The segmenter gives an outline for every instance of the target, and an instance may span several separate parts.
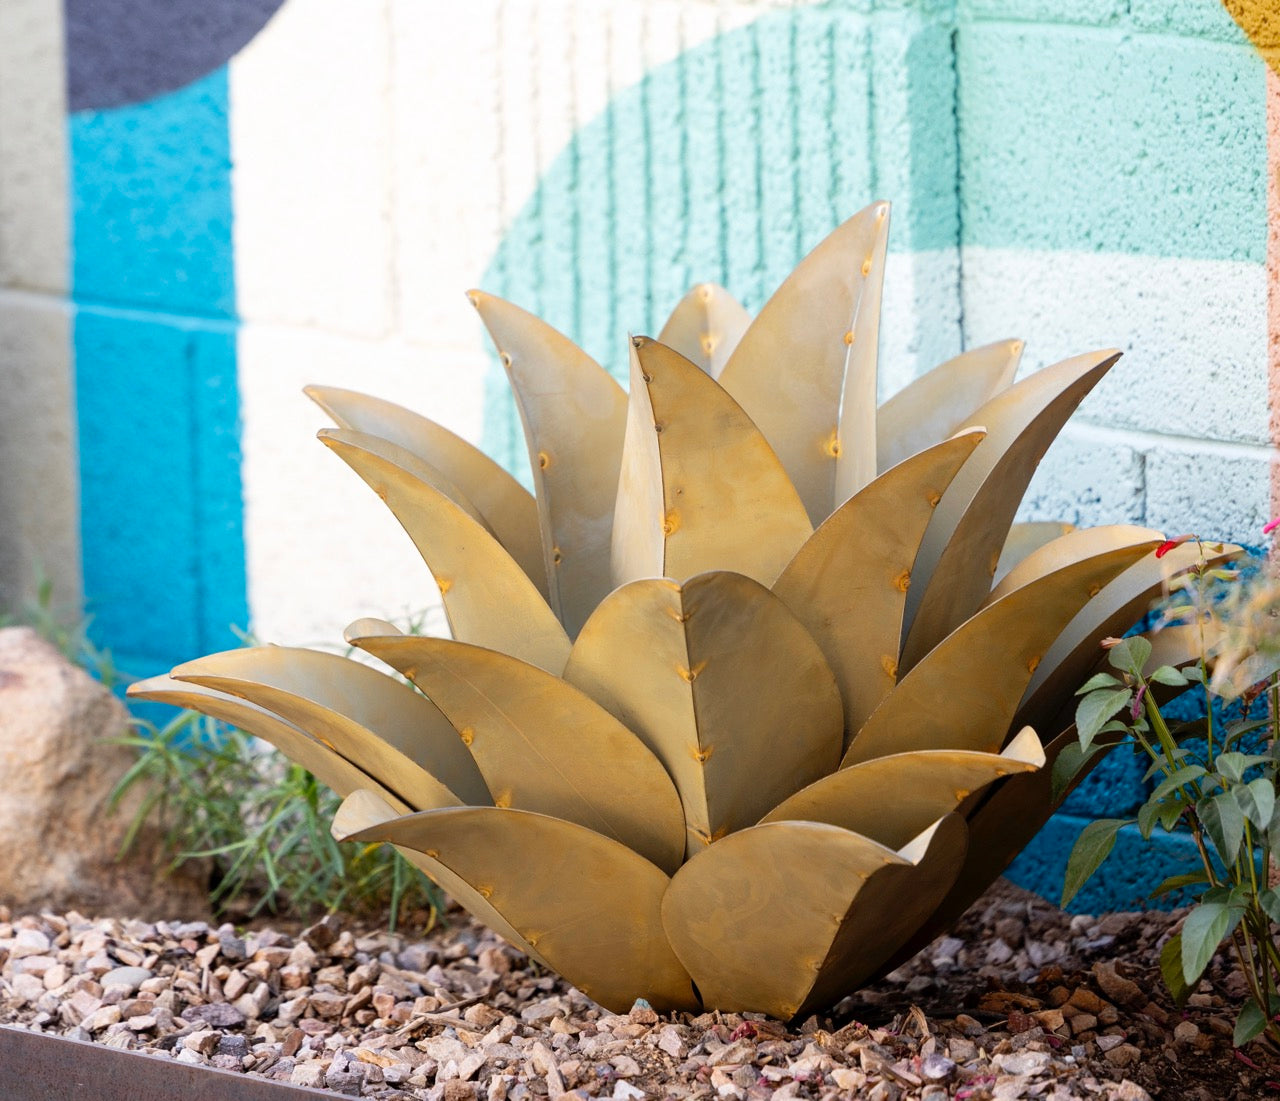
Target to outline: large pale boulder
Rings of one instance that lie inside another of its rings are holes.
[[[208,913],[203,887],[189,876],[165,874],[168,863],[154,831],[145,834],[124,861],[116,858],[141,792],[112,813],[108,802],[113,787],[135,758],[135,750],[112,742],[126,731],[126,710],[112,694],[28,627],[0,628],[0,901],[17,911],[74,908],[83,912],[154,918],[194,918]]]

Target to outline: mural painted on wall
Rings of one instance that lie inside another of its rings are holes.
[[[357,614],[396,615],[431,602],[430,578],[362,489],[304,437],[321,422],[296,391],[312,380],[372,390],[429,412],[520,468],[525,460],[505,386],[485,388],[493,367],[461,292],[479,284],[545,316],[617,372],[626,331],[651,331],[693,281],[722,281],[754,311],[812,243],[873,197],[895,201],[882,356],[887,392],[968,344],[1025,336],[1029,368],[1111,342],[1127,356],[1058,447],[1031,491],[1028,515],[1098,523],[1135,520],[1251,541],[1280,502],[1271,482],[1280,338],[1275,225],[1269,278],[1267,200],[1275,201],[1280,93],[1236,23],[1266,52],[1274,29],[1254,0],[1027,5],[1026,0],[806,4],[770,9],[753,4],[482,0],[448,17],[414,0],[391,0],[353,21],[344,0],[229,0],[219,4],[65,0],[72,301],[85,595],[98,637],[138,674],[235,642],[230,628],[252,625],[264,639],[331,643]],[[1120,813],[1136,799],[1134,778],[1120,765],[1074,798],[1073,814]],[[1079,818],[1063,821],[1021,868],[1024,880],[1050,891],[1058,849]],[[1137,900],[1140,885],[1101,878],[1078,905]]]

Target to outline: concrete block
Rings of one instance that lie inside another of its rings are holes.
[[[1267,389],[1266,271],[1262,263],[1135,255],[1119,251],[1066,251],[965,246],[963,253],[965,336],[969,346],[1018,335],[1027,341],[1022,373],[1085,351],[1114,347],[1125,355],[1080,407],[1079,418],[1092,423],[1143,432],[1253,443],[1268,441]]]
[[[1153,900],[1149,895],[1166,877],[1198,869],[1199,858],[1190,834],[1154,834],[1150,841],[1144,841],[1136,826],[1125,826],[1118,832],[1114,851],[1067,907],[1073,914],[1148,909],[1171,909],[1190,901],[1184,894],[1176,893]],[[1070,851],[1088,819],[1061,814],[1055,815],[1005,873],[1011,881],[1057,904],[1061,897],[1063,878]]]
[[[1069,522],[1081,527],[1122,523],[1144,523],[1145,501],[1145,477],[1142,453],[1114,435],[1100,439],[1069,425],[1050,447],[1032,479],[1019,510],[1018,519],[1023,521],[1048,520]]]
[[[73,283],[77,300],[205,316],[232,317],[236,306],[230,246],[232,215],[225,70],[219,70],[179,91],[138,105],[72,115],[70,125],[74,235]]]
[[[956,36],[964,242],[991,247],[1122,252],[1136,255],[1262,261],[1265,256],[1266,131],[1263,62],[1254,51],[1209,42],[1107,33],[1061,26],[974,23]]]
[[[237,162],[234,176],[237,303],[242,317],[318,327],[371,337],[387,333],[394,324],[394,237],[391,225],[391,126],[389,96],[391,43],[385,6],[379,5],[355,20],[342,0],[318,0],[304,5],[286,4],[267,26],[230,64],[231,138]],[[423,104],[419,110],[445,110],[442,104]],[[437,163],[437,171],[453,170]]]
[[[1243,449],[1199,450],[1193,442],[1184,447],[1154,447],[1146,454],[1147,522],[1174,535],[1190,531],[1208,539],[1223,539],[1243,544],[1257,544],[1263,540],[1261,530],[1270,518],[1270,489],[1274,467],[1280,456],[1273,450],[1259,448]]]
[[[183,321],[83,307],[74,321],[85,600],[97,641],[151,665],[127,671],[148,674],[195,655],[236,645],[233,629],[247,625],[240,499],[240,463],[233,331],[225,322]]]
[[[1157,33],[1179,35],[1236,43],[1247,43],[1243,32],[1230,16],[1221,0],[1129,0],[1129,21],[1136,28]]]
[[[68,266],[68,214],[66,100],[63,73],[63,29],[61,0],[10,0],[0,7],[0,286],[52,292],[66,290]]]
[[[957,0],[956,13],[958,20],[1015,21],[1043,24],[1062,23],[1077,23],[1098,26],[1111,25],[1122,19],[1129,9],[1128,0],[1074,0],[1066,5],[1059,0]]]
[[[69,306],[58,298],[0,290],[0,376],[6,381],[0,406],[0,516],[0,609],[15,613],[35,601],[41,575],[52,583],[54,607],[70,621],[78,620],[80,604],[79,501],[76,466],[76,427],[74,422]]]
[[[1138,758],[1129,748],[1121,747],[1109,752],[1062,804],[1061,813],[1086,818],[1121,817],[1133,816],[1145,800],[1148,789],[1142,778],[1150,761],[1145,756]]]

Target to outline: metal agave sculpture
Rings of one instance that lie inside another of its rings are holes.
[[[699,285],[680,302],[658,338],[631,341],[629,394],[576,345],[535,317],[491,295],[471,295],[513,385],[528,444],[536,497],[479,451],[433,422],[386,402],[335,388],[308,390],[339,426],[319,435],[389,506],[435,575],[453,639],[412,637],[377,619],[354,622],[346,638],[417,686],[356,660],[304,649],[260,647],[211,655],[134,686],[131,694],[195,708],[258,733],[345,797],[334,834],[395,845],[481,920],[604,1006],[622,1011],[640,996],[661,1010],[715,1007],[793,1017],[834,1002],[929,943],[997,876],[1054,810],[1046,764],[1072,739],[1070,696],[1099,658],[1098,638],[1127,629],[1188,547],[1156,560],[1161,533],[1128,525],[1080,531],[1010,527],[1033,470],[1067,417],[1119,356],[1111,350],[1073,357],[1012,384],[1022,345],[1012,340],[969,351],[920,378],[876,410],[876,358],[889,206],[878,202],[839,227],[798,266],[754,320],[719,286]]]

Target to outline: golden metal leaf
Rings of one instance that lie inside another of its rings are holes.
[[[732,1011],[766,1012],[786,1021],[803,1007],[846,921],[860,909],[861,893],[878,872],[912,866],[919,853],[904,855],[856,833],[818,822],[786,821],[758,825],[733,834],[689,860],[672,879],[662,903],[662,920],[672,947],[696,984],[705,1004]],[[876,921],[891,928],[897,925],[882,897],[874,908]],[[899,879],[897,908],[914,892]]]
[[[926,920],[947,895],[963,862],[968,844],[968,832],[962,816],[951,813],[899,852],[911,863],[885,867],[869,879],[845,917],[815,983],[797,1015],[802,1016],[829,1005],[868,982],[920,924]]]
[[[384,439],[406,449],[441,472],[456,486],[459,496],[450,495],[454,501],[479,518],[528,575],[545,599],[548,593],[537,506],[533,496],[503,468],[470,443],[435,422],[391,402],[336,387],[309,386],[303,391],[343,428]]]
[[[836,767],[841,747],[842,721],[838,689],[817,645],[780,600],[754,581],[734,573],[718,572],[699,575],[680,586],[669,580],[641,580],[622,587],[605,600],[582,629],[565,670],[565,678],[596,700],[643,740],[670,772],[683,801],[690,855],[729,832],[751,825],[778,802]]]
[[[448,721],[433,704],[411,688],[374,669],[338,655],[285,647],[258,647],[221,652],[177,666],[170,675],[178,681],[194,683],[251,701],[308,733],[375,778],[408,805],[415,808],[443,806],[461,802],[486,804],[492,801],[478,768]]]
[[[659,334],[658,341],[684,356],[713,378],[718,378],[752,319],[745,309],[725,288],[713,283],[703,283],[689,291],[677,305]]]
[[[578,346],[538,318],[501,299],[473,290],[469,295],[497,347],[516,397],[529,453],[539,513],[551,605],[571,638],[612,586],[610,572],[611,537],[627,413],[627,398],[620,385]]]
[[[495,538],[444,494],[401,464],[402,451],[376,438],[342,429],[321,431],[320,437],[384,500],[409,535],[435,577],[452,633],[461,640],[501,651],[557,674],[562,669],[570,647],[568,636],[528,576]]]
[[[984,426],[988,434],[940,502],[923,541],[914,572],[921,583],[909,593],[906,616],[909,623],[899,666],[904,673],[977,609],[989,590],[1001,549],[1018,506],[1038,462],[1070,414],[1119,357],[1120,352],[1104,351],[1075,357],[1044,368],[994,397],[974,414],[974,421]]]
[[[613,576],[616,586],[638,578],[669,577],[680,580],[710,569],[732,570],[769,585],[812,532],[805,508],[772,449],[739,406],[713,380],[678,353],[645,337],[632,343],[630,404],[613,536]]]
[[[720,383],[748,414],[778,455],[815,525],[875,474],[876,351],[878,344],[879,307],[890,206],[880,201],[859,212],[819,243],[786,279],[750,325],[720,375]]]
[[[495,932],[543,966],[554,969],[487,899],[482,893],[439,861],[411,848],[396,845],[396,851],[439,885],[449,898],[457,902]],[[372,790],[356,790],[343,800],[331,826],[332,833],[339,841],[366,830],[373,830],[383,823],[401,818],[403,814]]]
[[[1122,547],[1143,546],[1149,548],[1164,542],[1164,534],[1154,529],[1131,525],[1105,525],[1066,533],[1036,548],[1013,567],[990,592],[983,602],[982,608],[1035,580],[1075,562]]]
[[[575,823],[512,808],[468,807],[430,811],[386,821],[347,835],[358,841],[386,841],[425,853],[474,887],[548,964],[595,1001],[616,1012],[625,1012],[637,997],[645,997],[658,1012],[698,1008],[690,979],[672,951],[663,930],[659,909],[670,880],[660,869],[625,846]]]
[[[761,822],[796,820],[823,822],[861,834],[893,849],[902,847],[943,816],[956,810],[967,798],[1001,777],[1039,770],[1045,763],[1045,753],[1033,730],[1026,726],[1000,754],[955,750],[920,750],[874,758],[838,771],[819,780],[793,795],[765,816]]]
[[[907,592],[917,550],[934,508],[961,466],[983,437],[981,432],[973,431],[936,445],[908,459],[881,475],[838,508],[797,552],[772,589],[799,618],[821,648],[840,686],[845,718],[845,746],[897,681],[897,658]]]
[[[146,699],[196,711],[235,726],[269,742],[292,761],[309,771],[323,784],[344,797],[356,789],[373,789],[401,815],[416,809],[403,802],[373,777],[330,747],[269,711],[251,702],[202,685],[177,681],[167,674],[136,682],[129,686],[129,698]],[[456,805],[456,800],[451,797],[443,805]]]
[[[1032,552],[1052,540],[1076,530],[1075,524],[1055,521],[1032,521],[1012,524],[1000,553],[996,571],[993,577],[993,584],[998,584],[1010,570]]]
[[[1088,678],[1090,670],[1104,655],[1099,643],[1102,638],[1122,635],[1133,627],[1160,594],[1166,582],[1200,562],[1200,549],[1195,543],[1183,543],[1159,558],[1153,553],[1145,556],[1100,590],[1059,633],[1030,680],[1017,718],[1043,729],[1052,729],[1064,708],[1066,713],[1058,724],[1069,722],[1075,706],[1073,692]],[[1232,544],[1205,543],[1205,558],[1208,565],[1217,566],[1243,553],[1242,548]]]
[[[1000,750],[1022,694],[1049,646],[1090,596],[1154,546],[1155,541],[1113,549],[1070,564],[1034,580],[978,612],[935,646],[883,701],[851,743],[840,767],[910,749],[965,749],[994,753]]]
[[[1024,346],[1021,340],[1007,340],[969,350],[943,363],[911,382],[878,408],[876,421],[878,469],[883,472],[912,455],[953,435],[966,426],[982,423],[974,417],[977,410],[1013,382]]]
[[[685,847],[683,810],[668,773],[643,743],[607,711],[567,682],[506,655],[445,639],[382,635],[350,640],[410,678],[460,732],[496,803],[566,819],[616,839],[669,872],[679,866]]]

